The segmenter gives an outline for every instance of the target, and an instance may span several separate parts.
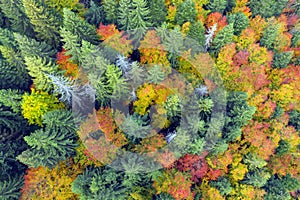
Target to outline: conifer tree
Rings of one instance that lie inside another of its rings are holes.
[[[240,35],[243,30],[249,26],[249,20],[247,16],[243,13],[241,12],[237,12],[239,13],[235,13],[231,15],[229,15],[228,19],[228,23],[233,23],[234,33],[236,35]]]
[[[233,40],[234,29],[233,28],[233,24],[228,24],[230,25],[225,26],[216,36],[213,40],[210,49],[213,53],[217,53],[221,48],[227,44],[231,43]]]
[[[147,28],[152,26],[150,25],[152,25],[150,21],[151,18],[149,14],[150,14],[150,12],[147,6],[147,2],[144,0],[132,0],[131,6],[131,10],[129,14],[130,15],[130,19],[129,23],[128,30],[130,30],[131,39],[136,42],[138,43],[143,37],[146,32]]]
[[[254,16],[259,15],[265,18],[268,18],[274,16],[279,16],[284,8],[286,7],[288,0],[253,0],[249,2],[249,6],[251,9],[253,17]]]
[[[279,34],[279,26],[277,25],[271,24],[266,28],[265,29],[261,38],[260,41],[261,46],[265,46],[266,47],[270,50],[275,50],[278,42],[277,38]]]
[[[103,6],[99,5],[98,5],[93,1],[91,1],[90,4],[90,6],[87,12],[85,13],[84,14],[85,20],[89,23],[98,27],[101,21],[102,23],[105,19],[104,18],[104,11]]]
[[[197,12],[195,7],[195,3],[191,0],[186,0],[178,6],[178,9],[175,16],[175,22],[180,25],[184,24],[186,22],[195,22],[196,16],[197,16]]]
[[[167,8],[164,0],[150,0],[149,3],[149,9],[150,13],[149,16],[151,16],[151,20],[150,20],[153,27],[157,27],[161,26],[161,25],[166,19],[167,12]]]
[[[50,9],[46,4],[41,2],[37,0],[22,0],[25,12],[34,28],[34,30],[37,34],[37,37],[42,40],[44,40],[49,44],[54,46],[57,47],[59,46],[60,37],[59,32],[59,28],[61,24],[61,16],[54,9]]]
[[[209,3],[208,5],[207,3],[207,8],[212,12],[216,12],[223,13],[225,10],[227,6],[227,1],[225,0],[210,0]]]
[[[20,194],[20,190],[23,184],[23,177],[19,176],[15,177],[9,177],[9,179],[0,182],[0,198],[3,200],[19,199],[21,192]]]
[[[132,8],[131,9],[132,3],[132,1],[130,0],[120,0],[119,5],[118,12],[119,12],[118,16],[118,20],[117,21],[120,29],[123,30],[127,31],[129,26],[130,19],[131,17],[129,13],[131,12]]]
[[[0,6],[1,10],[3,13],[9,20],[12,30],[21,34],[22,34],[33,37],[35,34],[32,25],[29,20],[28,16],[26,16],[24,8],[22,4],[22,0],[1,0],[0,2]]]
[[[81,40],[85,40],[93,44],[98,44],[99,40],[99,36],[97,35],[95,27],[85,21],[78,16],[73,12],[70,10],[66,8],[63,9],[64,17],[63,24],[63,28],[71,33],[76,36],[81,42]]]
[[[275,52],[274,58],[273,56],[272,67],[275,68],[286,68],[288,64],[289,64],[291,59],[293,55],[293,51],[288,52],[276,53]]]
[[[206,30],[204,26],[201,21],[197,21],[197,22],[191,24],[188,34],[188,38],[189,37],[193,39],[198,42],[199,45],[204,46],[206,38],[205,35]]]
[[[117,12],[117,8],[118,2],[114,0],[103,0],[103,8],[105,13],[106,23],[107,24],[115,24],[115,21],[116,23],[118,17]]]
[[[42,41],[43,42],[39,42],[34,39],[26,37],[26,36],[16,33],[15,32],[14,37],[18,44],[19,50],[20,50],[23,57],[29,56],[33,56],[40,57],[48,59],[54,59],[56,55],[56,51],[53,47],[46,43]]]

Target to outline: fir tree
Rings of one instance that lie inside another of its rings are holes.
[[[42,40],[44,40],[49,44],[54,46],[57,47],[59,46],[60,37],[59,32],[59,28],[61,24],[61,16],[55,10],[51,9],[45,4],[37,0],[22,0],[25,12],[34,28],[34,31],[37,32],[37,37]]]
[[[0,198],[3,200],[19,199],[21,192],[20,194],[20,190],[23,184],[23,177],[19,176],[17,177],[12,177],[14,178],[9,177],[9,179],[0,182]]]
[[[151,20],[150,21],[153,27],[157,27],[161,26],[161,25],[166,19],[167,12],[167,8],[164,0],[150,0],[149,3],[149,9],[150,13],[149,16],[151,16]]]
[[[195,22],[196,16],[197,16],[197,12],[195,7],[195,3],[191,0],[185,0],[183,3],[178,6],[178,9],[175,16],[175,22],[180,25],[184,24],[186,22]]]
[[[131,18],[130,13],[132,9],[131,7],[132,5],[132,1],[130,0],[120,0],[119,5],[118,12],[119,12],[118,16],[118,20],[117,20],[119,28],[122,30],[123,30],[127,31],[129,26],[130,18]]]
[[[24,8],[22,4],[22,0],[1,0],[0,2],[0,6],[1,10],[4,14],[9,20],[12,30],[21,34],[22,34],[33,37],[35,34],[32,26],[28,17],[29,16],[26,16]]]
[[[99,5],[98,5],[93,1],[91,1],[90,4],[90,6],[87,12],[84,13],[85,20],[89,23],[97,27],[98,27],[100,23],[104,21],[104,11],[103,6]]]
[[[293,51],[288,52],[276,53],[275,52],[274,58],[273,56],[272,67],[275,68],[286,68],[288,64],[289,64],[291,59],[293,55]]]
[[[193,40],[197,41],[200,46],[204,46],[206,38],[205,37],[205,33],[206,31],[204,26],[201,21],[198,21],[192,24],[191,25],[188,33],[188,37],[192,38]]]
[[[207,3],[207,8],[212,12],[218,12],[223,13],[225,10],[227,6],[227,1],[225,0],[210,0],[209,3],[208,5]]]
[[[249,2],[249,6],[251,9],[253,17],[254,16],[259,15],[263,17],[268,18],[274,16],[279,16],[284,8],[286,7],[288,0],[253,0]]]
[[[27,57],[27,55],[24,59],[27,66],[28,72],[29,70],[29,75],[33,78],[33,82],[36,88],[36,89],[44,91],[49,91],[53,88],[51,83],[52,83],[51,79],[46,75],[49,74],[54,74],[59,73],[58,68],[59,67],[50,61],[47,61],[47,60],[40,57]]]
[[[231,15],[229,15],[228,19],[228,23],[233,23],[234,33],[236,35],[240,35],[243,30],[249,26],[249,20],[247,16],[243,13],[241,12],[237,12],[239,13],[235,13]]]
[[[272,50],[276,49],[277,43],[278,43],[277,38],[279,34],[279,27],[280,26],[271,24],[266,28],[265,29],[261,38],[260,41],[261,46],[265,46],[266,47],[270,50]]]
[[[18,44],[19,48],[23,57],[29,56],[33,56],[40,57],[48,59],[54,59],[56,55],[56,51],[53,47],[46,43],[42,41],[43,42],[39,42],[34,39],[23,36],[15,32],[14,37]]]
[[[146,79],[146,81],[147,81],[151,83],[158,84],[162,82],[166,77],[165,71],[164,73],[159,65],[156,65],[152,67],[151,68],[148,72]]]
[[[220,31],[213,40],[210,49],[213,53],[217,53],[222,47],[229,43],[233,42],[233,35],[234,33],[233,24],[229,24]]]
[[[151,18],[149,14],[150,14],[150,12],[147,6],[147,2],[144,0],[132,0],[131,9],[130,14],[129,12],[130,18],[128,29],[130,32],[131,38],[133,41],[138,43],[143,37],[146,32],[147,28],[151,26],[150,20]]]
[[[71,33],[76,36],[81,42],[81,40],[85,40],[93,44],[98,44],[99,40],[99,36],[97,35],[95,27],[85,21],[78,16],[73,12],[68,9],[64,8],[63,10],[64,16],[63,24],[63,28]]]
[[[105,14],[106,24],[115,24],[115,21],[116,23],[118,17],[117,12],[117,8],[118,2],[114,0],[104,0],[103,3],[103,7]]]
[[[62,37],[62,41],[64,42],[63,47],[66,51],[65,55],[70,56],[69,60],[76,64],[78,64],[80,63],[81,51],[81,47],[80,49],[81,44],[79,38],[71,32],[67,30],[64,28],[62,28],[60,32]]]

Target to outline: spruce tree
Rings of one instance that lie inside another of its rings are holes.
[[[119,5],[118,12],[119,12],[118,16],[118,20],[117,20],[119,28],[122,30],[128,30],[130,19],[131,17],[129,13],[130,13],[132,9],[131,8],[132,1],[130,0],[120,0]]]
[[[77,36],[79,40],[85,40],[93,44],[98,44],[99,40],[99,36],[97,35],[95,27],[85,21],[75,14],[75,13],[68,9],[64,8],[63,11],[64,15],[63,26],[64,29]]]
[[[236,35],[240,35],[243,30],[249,26],[249,20],[247,16],[243,13],[241,12],[237,12],[239,13],[235,13],[231,15],[229,15],[228,19],[228,23],[233,23],[234,33]]]
[[[212,12],[218,12],[223,13],[225,10],[227,6],[227,1],[225,0],[210,0],[208,4],[207,5],[207,9],[208,9]]]
[[[118,17],[117,12],[117,8],[118,2],[114,0],[103,0],[103,7],[105,14],[106,24],[115,24],[117,20]]]
[[[29,19],[28,16],[26,16],[24,8],[22,4],[22,0],[1,0],[0,2],[0,6],[1,10],[3,13],[9,20],[12,30],[21,34],[22,34],[33,37],[35,35],[32,24],[31,24]]]
[[[288,2],[288,0],[252,0],[249,2],[249,6],[251,9],[253,17],[254,16],[259,15],[265,18],[268,18],[274,16],[279,16],[284,8],[285,8]]]
[[[264,31],[262,36],[260,40],[260,45],[263,46],[264,46],[270,50],[272,50],[276,49],[278,42],[277,38],[279,34],[279,27],[278,25],[270,24]]]
[[[147,28],[152,26],[150,25],[152,25],[150,21],[150,12],[147,6],[147,2],[144,0],[132,0],[131,9],[130,14],[129,12],[130,17],[129,26],[128,25],[128,30],[130,30],[131,39],[137,44],[143,37],[146,32]]]
[[[195,7],[195,3],[191,0],[186,0],[178,6],[178,9],[175,16],[175,22],[180,25],[184,24],[186,22],[195,22],[197,16],[197,12]]]
[[[293,55],[293,51],[288,52],[276,53],[275,52],[274,58],[273,56],[272,67],[275,68],[286,68],[288,64],[289,64],[291,59]]]
[[[216,36],[213,40],[211,45],[210,50],[212,53],[216,53],[219,52],[220,49],[227,44],[233,42],[233,37],[234,33],[233,24],[228,24],[230,25],[225,26]]]
[[[206,30],[204,26],[201,21],[198,21],[192,24],[191,25],[188,33],[188,37],[192,38],[193,40],[197,41],[200,46],[204,46],[206,38],[205,39],[205,34]]]
[[[61,16],[54,10],[50,8],[44,3],[41,2],[37,0],[22,0],[25,12],[34,28],[34,31],[37,32],[37,37],[42,40],[44,40],[49,44],[55,46],[53,47],[58,47],[59,45],[60,37],[59,32],[59,28],[61,24]]]
[[[84,13],[85,20],[89,23],[97,27],[101,24],[100,23],[104,21],[104,11],[103,6],[99,5],[98,5],[93,1],[90,2],[90,7],[86,13]]]
[[[161,26],[161,25],[166,19],[167,12],[167,8],[164,0],[149,0],[149,8],[151,19],[150,21],[153,27],[157,27]]]

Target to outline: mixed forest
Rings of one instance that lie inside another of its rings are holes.
[[[0,0],[0,200],[176,200],[285,200],[300,199],[300,3],[296,0]]]

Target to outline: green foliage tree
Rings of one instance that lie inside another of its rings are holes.
[[[296,31],[293,35],[291,42],[292,43],[291,46],[294,47],[299,47],[300,45],[300,31]]]
[[[45,58],[30,56],[31,57],[25,56],[25,63],[27,66],[28,71],[29,75],[33,78],[33,82],[35,86],[36,89],[44,91],[51,91],[53,87],[51,83],[52,83],[51,79],[46,75],[49,74],[58,74],[60,73],[57,65],[56,65],[51,61],[47,61]]]
[[[27,168],[27,166],[19,162],[16,158],[16,156],[20,154],[21,152],[27,148],[27,146],[24,140],[10,140],[12,141],[0,142],[0,158],[1,156],[0,163],[0,170],[1,168],[0,174],[1,176],[0,181],[4,181],[8,179],[9,179],[10,176],[14,176],[14,177],[18,176],[22,176]]]
[[[63,24],[63,28],[71,33],[76,36],[80,40],[78,41],[84,40],[89,42],[93,44],[98,44],[99,40],[99,36],[97,35],[95,27],[90,24],[82,19],[73,12],[70,10],[65,8],[63,9],[64,17]]]
[[[228,24],[230,25],[225,26],[216,36],[213,40],[211,45],[210,50],[212,53],[218,53],[221,48],[227,44],[231,43],[233,40],[234,31],[233,24]]]
[[[208,4],[206,5],[207,9],[208,9],[212,12],[218,12],[223,13],[225,10],[227,6],[227,1],[225,0],[210,0]]]
[[[184,39],[182,34],[179,29],[177,27],[170,31],[169,32],[166,28],[165,33],[163,33],[165,28],[163,27],[157,30],[159,36],[161,37],[162,43],[165,49],[169,54],[168,57],[171,62],[170,62],[175,69],[176,65],[176,60],[179,55],[181,55],[181,51],[182,53],[184,49]]]
[[[117,23],[118,21],[119,28],[122,30],[128,30],[130,19],[131,17],[129,13],[130,13],[132,9],[131,7],[132,1],[130,0],[120,0],[119,5],[118,12],[119,10],[118,18]]]
[[[150,21],[153,27],[157,27],[161,26],[161,25],[166,19],[167,12],[167,8],[164,0],[150,0],[149,3],[149,8],[150,14],[148,15],[152,17],[151,18]]]
[[[269,50],[273,50],[277,48],[276,47],[277,43],[278,43],[277,38],[279,34],[279,26],[277,25],[269,25],[264,31],[262,36],[260,40],[260,44],[263,46],[267,47]]]
[[[1,0],[0,2],[0,6],[1,10],[5,16],[9,19],[10,25],[13,31],[29,36],[34,36],[35,34],[32,25],[29,20],[28,16],[26,16],[24,8],[21,0]]]
[[[71,32],[67,30],[64,28],[62,28],[60,32],[62,37],[62,41],[64,42],[63,47],[66,51],[65,55],[70,56],[69,61],[74,62],[72,63],[78,64],[80,63],[81,53],[81,42],[78,37]]]
[[[283,155],[287,153],[291,150],[292,147],[290,143],[284,140],[280,140],[279,143],[278,147],[276,149],[276,154],[279,155]]]
[[[243,13],[241,12],[237,12],[239,13],[235,13],[231,15],[229,15],[228,19],[228,23],[233,23],[234,33],[236,35],[240,35],[243,30],[249,26],[249,20],[247,16]]]
[[[127,75],[128,79],[129,79],[131,84],[133,84],[134,89],[135,88],[144,82],[145,76],[145,72],[144,68],[140,66],[138,62],[134,61],[136,62],[131,63],[130,70]]]
[[[292,199],[292,198],[289,192],[294,191],[300,188],[300,181],[297,179],[290,176],[290,174],[287,175],[282,177],[275,176],[272,176],[264,187],[265,191],[267,192],[264,197],[265,200],[282,199],[287,199],[285,200]]]
[[[118,16],[117,14],[117,10],[118,2],[114,0],[104,0],[103,3],[103,7],[105,14],[106,24],[114,24],[117,20]]]
[[[153,199],[156,200],[175,200],[170,194],[166,193],[161,193],[159,194],[154,196]]]
[[[286,68],[288,64],[289,64],[291,59],[293,55],[293,51],[291,51],[287,52],[275,53],[272,63],[272,67],[275,68]]]
[[[150,131],[151,129],[150,125],[147,125],[147,123],[141,116],[135,115],[127,115],[122,123],[120,127],[121,129],[129,139],[135,143],[139,141],[141,139],[146,137],[150,135]]]
[[[78,195],[80,200],[97,199],[109,200],[114,199],[126,199],[129,197],[126,193],[126,187],[123,186],[121,180],[123,180],[124,174],[121,172],[117,172],[112,168],[108,168],[104,167],[102,168],[98,168],[90,169],[92,168],[87,168],[82,175],[78,175],[74,182],[72,184],[72,192]]]
[[[151,18],[149,9],[147,6],[147,2],[144,0],[132,0],[130,12],[128,13],[130,17],[129,19],[129,23],[128,30],[130,30],[131,39],[137,44],[143,37],[146,32],[147,28],[152,26],[151,22]]]
[[[256,110],[256,108],[247,104],[247,94],[242,92],[230,92],[227,99],[227,104],[226,111],[227,109],[225,124],[223,130],[223,138],[227,141],[233,141],[242,134],[241,127],[247,125],[248,123],[252,118],[252,117]]]
[[[42,41],[43,42],[39,42],[34,39],[15,33],[14,36],[14,37],[18,44],[19,50],[20,50],[23,57],[29,56],[33,56],[45,58],[49,59],[50,58],[55,58],[56,54],[56,51],[53,47],[46,43]]]
[[[49,44],[55,46],[53,47],[58,47],[60,42],[59,28],[61,24],[61,17],[57,11],[49,7],[44,3],[40,1],[36,0],[22,0],[22,1],[24,8],[26,14],[30,20],[30,22],[33,26],[34,30],[37,34],[38,38],[45,41]]]
[[[252,153],[250,153],[246,154],[243,158],[243,163],[247,164],[249,170],[253,170],[260,169],[264,167],[268,164],[266,161],[261,158],[257,157],[256,155]]]
[[[24,137],[24,139],[31,148],[23,152],[16,158],[20,161],[30,167],[34,167],[45,166],[52,168],[60,161],[62,161],[74,155],[75,155],[75,149],[77,145],[77,137],[75,131],[76,130],[72,118],[72,113],[67,111],[59,110],[61,111],[54,111],[51,113],[45,115],[43,122],[47,126],[43,129],[37,130],[29,135]]]
[[[182,106],[182,104],[179,96],[177,95],[169,95],[165,103],[163,103],[164,107],[167,111],[167,115],[168,117],[172,117],[179,116],[181,112]]]
[[[12,177],[14,178],[9,177],[9,179],[0,182],[0,198],[3,200],[19,199],[21,192],[20,194],[20,190],[23,184],[23,177],[19,176],[20,177]]]
[[[279,1],[273,0],[253,0],[249,2],[249,6],[251,9],[253,17],[254,16],[259,15],[265,18],[268,18],[274,16],[279,16],[284,8],[286,7],[288,0],[277,0]]]
[[[0,85],[0,89],[10,89],[8,88],[15,89],[22,89],[27,90],[29,87],[30,83],[30,79],[27,72],[24,69],[24,71],[17,68],[11,65],[7,62],[4,60],[0,60],[0,78],[1,80]]]
[[[266,184],[269,178],[271,178],[271,174],[265,169],[256,169],[258,170],[251,171],[246,174],[243,181],[241,182],[261,188],[262,187]]]
[[[188,34],[188,38],[189,37],[193,39],[198,42],[198,43],[200,46],[204,46],[206,38],[205,35],[206,30],[204,26],[201,21],[197,21],[197,22],[191,24]]]
[[[85,20],[89,23],[97,27],[99,26],[99,24],[105,20],[105,18],[103,6],[99,5],[98,5],[93,1],[91,1],[90,4],[90,6],[87,12],[84,13]]]
[[[225,177],[219,177],[216,181],[212,181],[211,180],[210,185],[213,187],[217,188],[220,192],[220,193],[222,196],[230,194],[233,189],[231,184],[229,180]]]
[[[195,7],[195,3],[191,0],[185,0],[184,2],[179,5],[175,16],[175,22],[180,25],[184,24],[186,22],[195,22],[197,16],[197,12]]]
[[[165,71],[164,73],[159,65],[156,65],[152,67],[151,68],[148,72],[146,79],[146,81],[147,81],[151,83],[158,84],[162,82],[166,77]]]
[[[292,110],[289,114],[289,125],[291,125],[295,127],[299,132],[300,130],[300,111],[294,110]]]

